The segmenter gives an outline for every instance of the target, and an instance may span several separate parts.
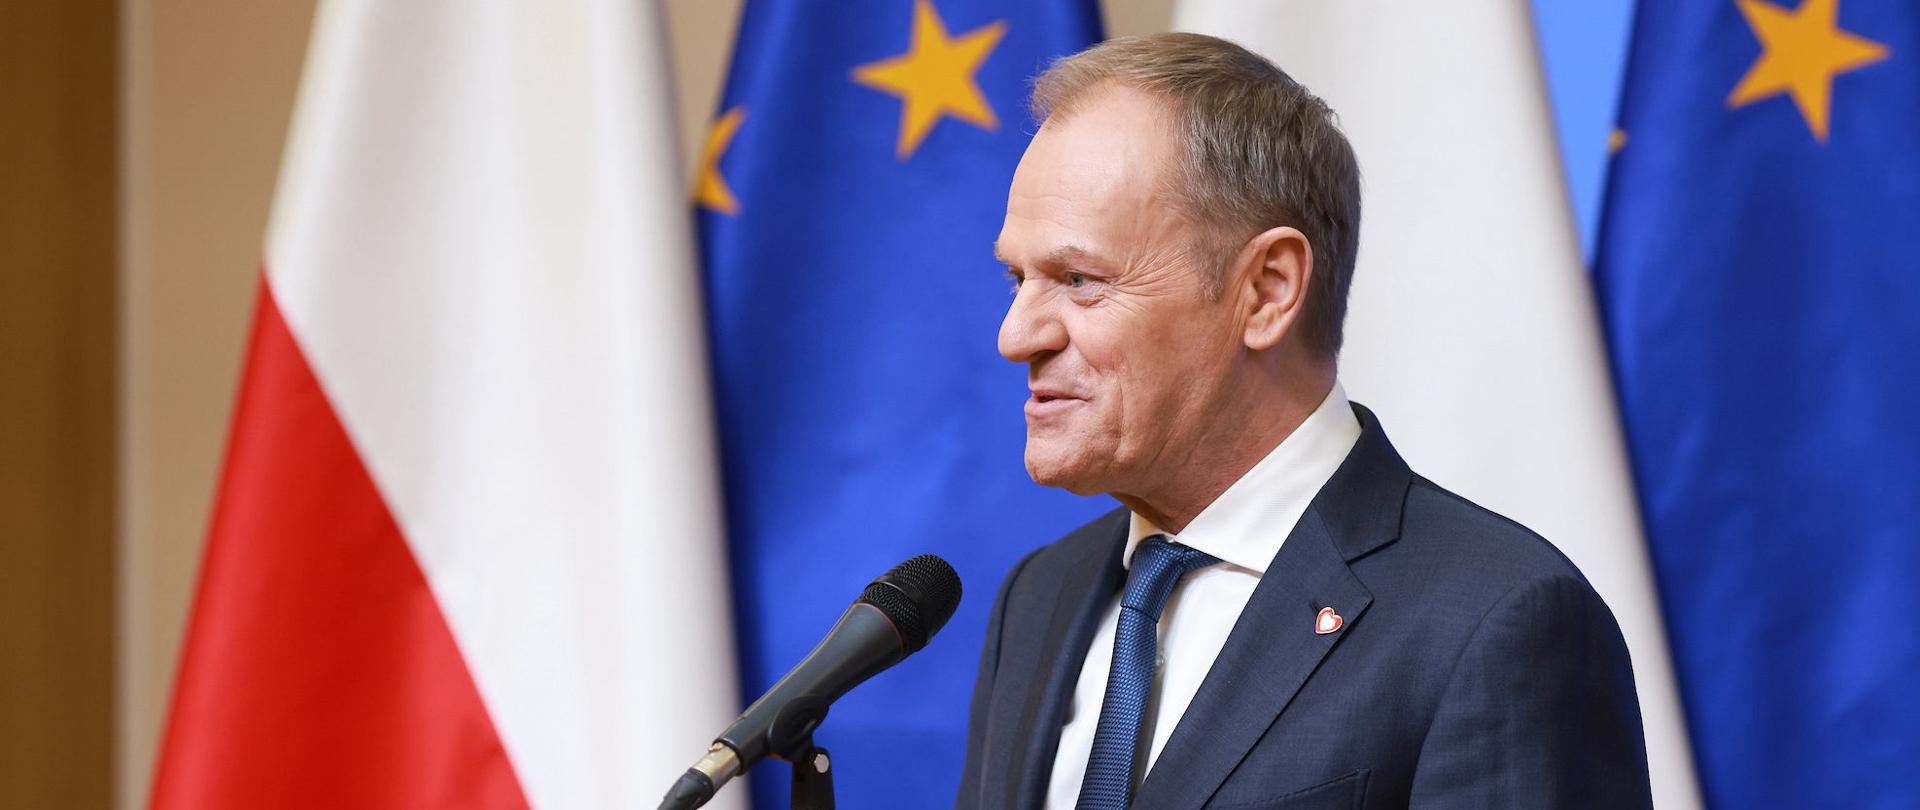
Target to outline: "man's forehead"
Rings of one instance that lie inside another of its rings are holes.
[[[1085,100],[1064,117],[1051,118],[1036,135],[1016,171],[1009,193],[1006,220],[996,246],[996,257],[1008,264],[1054,261],[1065,264],[1110,252],[1154,227],[1170,209],[1165,196],[1165,174],[1177,165],[1178,151],[1165,126],[1145,113],[1161,103],[1141,92],[1120,87]]]
[[[1141,91],[1121,88],[1099,92],[1065,114],[1049,118],[1035,135],[1021,163],[1022,172],[1016,172],[1016,184],[1024,173],[1027,178],[1077,186],[1080,191],[1097,191],[1111,186],[1115,181],[1158,171],[1178,159],[1177,144],[1165,120],[1164,103]]]

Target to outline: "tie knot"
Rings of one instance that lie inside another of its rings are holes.
[[[1190,547],[1167,541],[1164,536],[1156,535],[1143,541],[1134,551],[1122,601],[1123,607],[1140,611],[1156,622],[1174,587],[1182,576],[1194,570],[1218,562],[1216,558]]]

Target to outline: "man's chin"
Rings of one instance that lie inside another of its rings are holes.
[[[1103,494],[1107,490],[1096,482],[1085,464],[1079,459],[1058,457],[1043,453],[1035,453],[1030,447],[1025,459],[1027,471],[1032,479],[1039,485],[1063,489],[1078,495],[1092,495]]]

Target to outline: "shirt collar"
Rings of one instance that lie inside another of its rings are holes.
[[[1209,505],[1180,534],[1167,533],[1139,514],[1133,513],[1122,565],[1129,565],[1134,549],[1147,537],[1164,534],[1174,541],[1261,576],[1316,494],[1339,467],[1360,436],[1361,428],[1341,385],[1337,381],[1321,404],[1286,438]]]

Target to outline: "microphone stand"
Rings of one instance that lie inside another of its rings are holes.
[[[792,776],[790,802],[791,810],[836,810],[832,776],[832,763],[827,750],[814,745],[812,737],[809,733],[797,747],[797,755],[792,758]]]

